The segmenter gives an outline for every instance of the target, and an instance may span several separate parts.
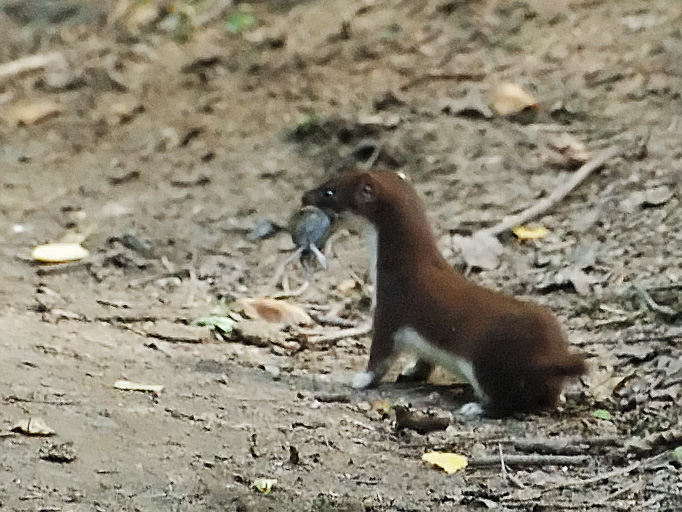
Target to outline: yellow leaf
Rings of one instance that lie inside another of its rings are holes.
[[[521,240],[532,240],[544,238],[549,232],[548,228],[543,227],[529,228],[525,226],[517,226],[513,231],[514,235]]]
[[[538,105],[536,99],[518,85],[513,83],[503,83],[491,90],[489,98],[491,108],[501,116],[507,116],[518,113],[527,109],[537,109]]]
[[[31,253],[33,260],[49,263],[56,263],[80,260],[88,256],[89,252],[78,243],[62,242],[55,242],[36,246]]]
[[[459,454],[443,452],[428,452],[422,455],[422,460],[442,468],[447,474],[452,474],[464,468],[468,465],[468,461],[467,457]]]

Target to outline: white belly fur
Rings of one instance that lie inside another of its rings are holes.
[[[372,294],[372,310],[376,307],[377,284],[376,280],[377,276],[378,242],[378,233],[375,227],[370,222],[365,222],[364,231],[365,241],[368,258],[370,279],[372,286],[373,293]]]
[[[486,397],[479,383],[475,377],[472,364],[464,358],[458,357],[434,345],[416,331],[412,327],[406,326],[401,328],[395,333],[393,338],[397,349],[411,352],[415,354],[420,358],[433,364],[441,366],[453,374],[471,384],[477,396],[481,401],[486,402]]]

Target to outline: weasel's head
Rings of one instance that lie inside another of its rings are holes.
[[[312,205],[324,210],[338,213],[346,211],[360,215],[372,221],[384,205],[391,193],[391,183],[403,181],[397,174],[389,172],[352,172],[339,175],[329,180],[320,186],[305,193],[302,200],[304,206]]]

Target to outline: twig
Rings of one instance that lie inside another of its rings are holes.
[[[522,455],[512,454],[505,457],[505,464],[512,466],[536,466],[555,465],[559,466],[580,465],[585,463],[591,458],[583,455],[576,456],[564,455],[541,455],[537,454],[527,455]],[[484,467],[495,466],[499,464],[500,460],[499,456],[482,456],[469,459],[469,465],[473,467]]]
[[[25,73],[42,69],[46,67],[65,63],[65,57],[60,53],[54,52],[51,53],[28,56],[0,65],[0,81],[12,77]]]
[[[543,438],[537,439],[520,439],[512,442],[515,449],[519,451],[538,453],[547,453],[569,455],[584,454],[589,448],[609,446],[614,446],[619,447],[623,445],[622,437],[614,436],[600,436],[591,438],[573,437]]]
[[[651,296],[646,289],[635,283],[634,282],[633,287],[643,299],[647,305],[649,309],[655,312],[663,315],[670,318],[677,316],[678,312],[669,307],[657,304]]]
[[[468,81],[472,80],[475,81],[483,79],[486,75],[483,73],[470,73],[466,72],[462,73],[450,73],[437,70],[426,71],[424,75],[412,79],[401,86],[399,90],[404,91],[423,82],[434,80],[451,80],[459,82],[462,81]]]
[[[311,318],[316,322],[321,325],[328,325],[346,328],[354,328],[358,326],[357,322],[334,316],[324,315],[320,315],[314,311],[309,310],[308,313]]]
[[[289,290],[274,294],[270,295],[270,298],[276,299],[280,299],[293,297],[297,297],[303,294],[307,290],[310,285],[309,281],[305,281],[300,287],[294,290]]]
[[[567,181],[556,189],[548,196],[542,199],[529,208],[515,215],[507,217],[497,224],[489,228],[482,229],[476,232],[491,236],[495,236],[500,234],[541,215],[548,211],[563,199],[583,181],[589,174],[603,166],[605,162],[619,154],[620,148],[614,146],[603,151],[591,160],[587,162],[572,175],[571,179]]]
[[[632,463],[624,468],[617,469],[591,478],[571,480],[546,487],[546,489],[552,490],[563,489],[573,487],[580,487],[610,479],[614,477],[626,475],[634,471],[644,464],[650,464],[658,460],[663,459],[668,457],[667,451],[666,453],[662,453],[645,460],[639,460]]]
[[[284,275],[287,266],[302,254],[303,250],[303,247],[298,247],[294,252],[278,265],[272,278],[269,285],[269,288],[274,289],[279,285]]]
[[[522,489],[526,487],[520,480],[510,473],[506,464],[505,461],[502,449],[502,443],[498,443],[498,447],[499,457],[501,468],[501,473],[503,478],[518,488]]]
[[[641,481],[635,481],[603,497],[592,502],[593,506],[601,506],[605,505],[613,500],[619,496],[628,492],[634,488],[643,486]]]
[[[371,324],[367,323],[353,328],[345,329],[314,337],[312,337],[308,340],[310,344],[315,345],[334,342],[345,338],[365,335],[371,332]]]

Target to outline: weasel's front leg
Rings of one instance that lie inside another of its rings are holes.
[[[363,372],[358,372],[354,377],[352,383],[352,387],[356,389],[363,389],[371,387],[377,384],[385,374],[389,368],[393,360],[395,353],[395,348],[391,328],[385,324],[377,313],[375,313],[373,336],[370,351],[370,355],[367,370]]]

